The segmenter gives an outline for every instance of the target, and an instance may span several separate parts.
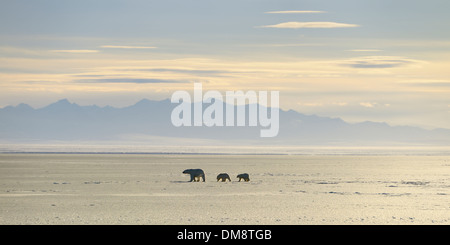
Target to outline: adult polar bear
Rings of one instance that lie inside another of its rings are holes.
[[[202,179],[202,181],[205,182],[205,175],[203,170],[201,169],[187,169],[183,171],[183,174],[189,174],[190,176],[190,181],[188,182],[196,181],[194,182],[199,182],[201,177]]]

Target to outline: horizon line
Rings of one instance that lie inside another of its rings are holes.
[[[411,127],[420,129],[428,131],[439,130],[439,129],[450,130],[450,128],[446,128],[433,126],[426,127],[422,126],[416,126],[401,124],[403,125],[393,125],[388,122],[384,121],[376,121],[364,120],[356,122],[349,122],[341,118],[342,117],[323,116],[315,114],[306,114],[296,110],[292,109],[284,109],[284,110],[280,107],[278,107],[279,110],[287,113],[291,111],[301,114],[305,116],[313,116],[321,118],[326,118],[334,120],[341,120],[346,123],[354,125],[354,124],[371,123],[385,124],[390,127]],[[92,107],[105,108],[110,107],[116,109],[123,109],[137,105],[143,101],[156,102],[162,102],[167,101],[171,104],[177,104],[175,103],[171,103],[171,99],[169,98],[164,99],[160,100],[152,100],[147,98],[143,98],[136,102],[136,103],[121,107],[117,107],[109,105],[99,106],[95,104],[85,105],[80,105],[75,102],[72,102],[65,98],[56,101],[45,106],[37,108],[35,108],[25,103],[20,103],[16,106],[10,105],[0,108],[0,111],[9,107],[16,108],[22,105],[27,106],[34,110],[40,110],[57,103],[67,101],[67,103],[81,107]],[[236,105],[235,103],[234,107],[243,106],[241,105]],[[246,103],[244,106],[250,105],[250,103]],[[225,104],[228,104],[224,101],[221,101]],[[258,101],[255,105],[259,105]],[[267,108],[271,108],[268,105]],[[213,104],[211,103],[205,103],[208,104]],[[192,104],[196,102],[191,102]]]

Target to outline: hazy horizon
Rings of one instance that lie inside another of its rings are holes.
[[[102,104],[102,105],[87,103],[85,104],[74,101],[68,98],[61,98],[47,104],[36,106],[35,105],[22,102],[14,104],[6,105],[0,108],[0,109],[4,109],[8,107],[17,107],[21,105],[26,105],[31,107],[32,109],[37,110],[42,109],[51,105],[59,102],[66,101],[71,104],[73,104],[84,107],[94,106],[95,107],[104,108],[111,107],[117,109],[121,109],[133,106],[143,101],[153,101],[155,102],[170,101],[170,98],[163,98],[159,99],[145,98],[136,99],[136,101],[129,104],[124,104],[115,106],[108,104]],[[325,117],[340,119],[344,120],[345,122],[354,124],[355,123],[371,122],[382,123],[386,123],[391,126],[407,126],[416,127],[428,130],[439,129],[450,129],[450,128],[434,127],[423,125],[411,123],[412,124],[398,124],[392,123],[388,121],[373,121],[362,119],[362,117],[360,121],[348,121],[339,116],[320,115],[313,112],[309,113],[304,113],[298,110],[287,108],[281,108],[280,106],[280,110],[288,111],[292,110],[302,114],[314,116]],[[248,104],[248,101],[245,102]]]
[[[220,126],[178,126],[174,125],[171,117],[176,108],[182,105],[167,100],[155,101],[144,99],[133,105],[119,108],[108,106],[103,107],[93,106],[81,106],[63,99],[41,108],[35,109],[24,104],[13,107],[6,107],[0,110],[0,142],[15,144],[20,143],[47,144],[53,145],[56,141],[63,145],[68,144],[105,145],[118,143],[135,145],[198,146],[206,145],[229,146],[244,145],[271,146],[386,146],[443,146],[448,145],[450,138],[450,130],[440,128],[431,130],[409,126],[392,126],[385,122],[377,122],[367,121],[351,123],[339,118],[303,114],[294,110],[285,111],[280,109],[277,125],[279,131],[276,136],[268,138],[260,138],[260,131],[272,126],[259,124],[249,125],[250,111],[249,104],[244,107],[235,105],[232,111],[237,112],[240,107],[245,110],[243,116],[235,117],[234,123],[243,118],[245,123],[243,126],[226,127]],[[213,104],[203,104],[201,112],[205,113]],[[192,102],[189,107],[191,112],[196,115],[195,106]],[[223,112],[228,111],[228,105],[220,102]],[[227,120],[224,116],[221,120],[223,126]],[[257,113],[261,110],[261,106],[255,106]],[[191,116],[189,122],[193,123]]]

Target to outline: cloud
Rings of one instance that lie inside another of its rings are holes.
[[[332,105],[339,106],[346,106],[349,104],[346,102],[332,102]]]
[[[96,50],[51,50],[51,52],[62,53],[96,53],[100,51]]]
[[[145,79],[125,78],[106,78],[104,79],[86,79],[76,80],[77,83],[129,83],[140,84],[161,83],[190,83],[190,81],[173,80],[169,79]]]
[[[371,108],[375,107],[376,104],[377,106],[377,103],[365,102],[361,102],[360,105],[364,107]]]
[[[150,68],[146,69],[133,69],[131,70],[138,71],[161,72],[164,73],[178,73],[185,74],[204,75],[208,76],[212,75],[219,76],[217,75],[236,73],[236,72],[224,70],[220,70],[200,69],[187,69],[167,68]]]
[[[320,107],[324,106],[324,104],[319,102],[310,102],[306,103],[296,103],[299,105],[305,107]]]
[[[311,28],[349,28],[358,27],[360,26],[355,24],[351,24],[332,22],[285,22],[279,24],[273,25],[260,26],[263,28],[279,28],[290,29]]]
[[[402,84],[404,84],[409,86],[420,87],[434,87],[438,88],[441,87],[443,88],[450,87],[450,82],[449,80],[445,80],[421,79],[414,79],[416,80],[401,81],[397,83]]]
[[[354,68],[393,68],[402,66],[410,64],[419,63],[419,61],[402,57],[390,56],[369,56],[365,57],[355,58],[345,62],[345,63],[342,65],[347,66]]]
[[[272,11],[266,12],[264,13],[271,14],[301,14],[318,13],[327,13],[324,11],[300,11],[293,10],[289,11]]]
[[[388,103],[382,104],[375,102],[360,102],[359,105],[360,105],[367,108],[381,107],[385,106],[383,107],[389,107],[392,105]]]
[[[317,107],[334,106],[340,106],[338,107],[348,106],[348,103],[346,102],[333,102],[329,103],[315,102],[308,102],[304,103],[298,102],[297,105],[304,107]]]
[[[347,50],[345,51],[356,52],[380,52],[384,50],[374,49],[354,49],[352,50]]]
[[[268,43],[269,44],[252,44],[242,45],[240,46],[258,47],[311,47],[326,46],[326,44],[322,43],[281,43],[275,44],[277,43],[272,44]]]
[[[114,45],[102,45],[101,48],[105,48],[122,49],[154,49],[158,47],[150,46],[130,46]]]

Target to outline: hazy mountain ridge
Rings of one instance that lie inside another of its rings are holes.
[[[278,136],[273,138],[259,138],[261,126],[253,127],[174,127],[170,120],[172,109],[178,104],[172,104],[169,99],[158,101],[144,99],[133,105],[121,108],[117,108],[109,106],[101,107],[95,105],[89,106],[80,106],[63,99],[42,108],[35,109],[28,105],[23,103],[16,106],[8,106],[0,109],[0,139],[4,141],[24,141],[57,140],[65,141],[78,140],[98,140],[102,141],[115,140],[131,140],[137,137],[144,140],[146,136],[173,137],[175,143],[177,138],[191,138],[216,140],[235,144],[241,142],[261,144],[324,145],[357,144],[381,144],[385,143],[398,144],[408,144],[445,145],[450,143],[450,129],[427,130],[409,126],[391,126],[386,123],[372,122],[348,123],[339,118],[322,117],[314,115],[305,115],[292,110],[280,110],[280,127]]]

